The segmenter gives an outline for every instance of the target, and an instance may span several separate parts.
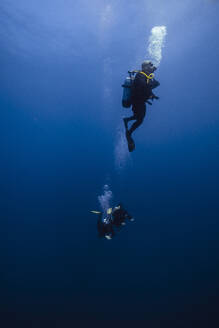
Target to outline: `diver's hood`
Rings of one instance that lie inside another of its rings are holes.
[[[153,63],[149,60],[147,60],[143,62],[142,65],[142,69],[143,71],[147,71],[148,73],[152,73],[158,68],[156,67],[155,67]]]

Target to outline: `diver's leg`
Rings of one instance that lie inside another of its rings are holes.
[[[133,124],[129,130],[128,131],[129,135],[131,136],[132,133],[143,123],[143,119],[138,119],[138,121],[137,119],[135,123],[133,123]]]
[[[132,133],[143,123],[146,113],[146,108],[145,104],[141,104],[137,106],[133,109],[135,109],[134,116],[136,120],[128,131],[129,135],[131,136]]]
[[[136,106],[138,110],[138,104],[133,103],[132,106],[133,115],[132,116],[123,118],[124,123],[126,131],[127,133],[128,127],[128,122],[133,120],[137,120],[136,113]]]
[[[127,129],[128,131],[128,122],[132,120],[136,120],[136,119],[134,114],[133,116],[124,118],[123,119],[126,131]]]
[[[113,228],[112,223],[110,223],[106,225],[106,229],[105,236],[107,239],[112,239],[113,235],[114,237],[114,232]]]

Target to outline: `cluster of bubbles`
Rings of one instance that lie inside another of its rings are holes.
[[[152,28],[151,33],[149,39],[149,43],[147,51],[148,51],[149,58],[153,63],[156,67],[158,67],[161,61],[162,57],[162,48],[164,47],[165,39],[167,32],[166,26],[156,26]]]
[[[110,206],[110,202],[113,196],[112,192],[107,184],[105,186],[104,184],[103,190],[103,194],[99,196],[98,195],[98,200],[100,204],[102,211],[102,212],[106,214],[107,210]]]

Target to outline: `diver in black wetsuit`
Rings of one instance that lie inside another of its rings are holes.
[[[113,225],[115,225],[117,227],[121,227],[121,226],[126,224],[125,221],[127,218],[130,221],[134,221],[134,218],[126,211],[121,203],[119,205],[114,208],[112,212],[113,220]]]
[[[160,83],[154,79],[148,79],[147,77],[156,70],[156,68],[151,61],[146,61],[142,63],[142,72],[137,73],[133,82],[132,89],[132,108],[133,114],[131,117],[127,117],[123,119],[125,125],[126,131],[126,135],[127,139],[130,139],[132,134],[143,122],[144,118],[146,114],[146,107],[145,103],[147,102],[151,104],[148,100],[158,99],[160,98],[153,94],[152,89],[160,85]],[[133,120],[137,120],[133,124],[129,130],[128,128],[128,122]]]
[[[134,219],[124,208],[121,203],[117,206],[113,208],[115,209],[109,208],[108,207],[107,213],[105,214],[101,213],[103,212],[96,211],[92,211],[90,212],[98,215],[97,225],[97,229],[99,237],[104,237],[109,240],[113,238],[115,234],[114,229],[114,227],[119,228],[124,225],[126,224],[124,220],[134,221]]]
[[[103,219],[103,215],[105,215],[101,212],[95,211],[91,211],[92,213],[97,214],[98,214],[97,227],[97,229],[99,237],[104,237],[109,240],[112,239],[115,234],[114,231],[113,227],[112,208],[108,208],[107,212]]]

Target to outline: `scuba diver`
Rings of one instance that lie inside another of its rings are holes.
[[[104,237],[109,240],[111,240],[113,237],[115,233],[114,234],[113,223],[112,212],[112,208],[108,208],[105,217],[103,218],[104,213],[97,211],[91,211],[91,213],[98,214],[97,227],[98,234],[100,238],[103,237]]]
[[[144,61],[142,64],[142,71],[137,71],[129,72],[130,76],[130,81],[131,85],[124,84],[124,95],[127,95],[127,91],[129,87],[130,92],[128,91],[130,95],[130,100],[128,104],[124,104],[124,99],[123,102],[123,107],[129,107],[132,105],[133,116],[127,117],[123,119],[126,131],[126,136],[128,143],[129,151],[134,151],[135,147],[134,141],[131,136],[134,131],[143,123],[144,118],[146,114],[146,102],[151,105],[153,104],[148,100],[160,99],[151,90],[161,85],[158,81],[154,79],[154,74],[156,68],[151,61]],[[128,127],[128,122],[134,120],[135,120],[130,129]],[[134,78],[130,75],[137,73]]]
[[[113,223],[116,227],[120,227],[126,224],[125,221],[127,218],[130,221],[134,221],[134,218],[126,211],[121,203],[118,206],[114,207],[113,211],[112,212],[113,219]]]
[[[115,236],[114,227],[119,228],[127,223],[125,223],[126,218],[130,221],[134,221],[134,218],[123,208],[122,204],[117,205],[119,206],[114,207],[114,209],[110,208],[108,208],[106,214],[102,212],[96,211],[92,211],[90,212],[98,215],[97,226],[98,233],[99,237],[104,237],[109,240],[110,240]]]

